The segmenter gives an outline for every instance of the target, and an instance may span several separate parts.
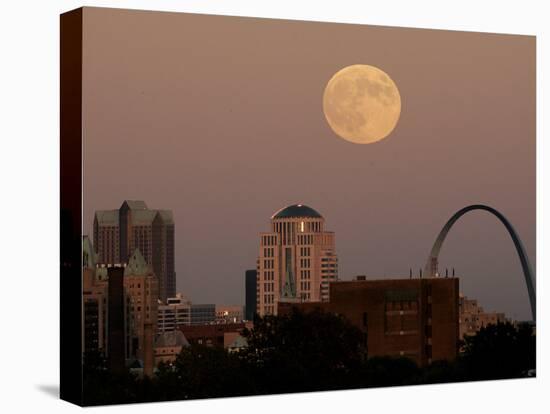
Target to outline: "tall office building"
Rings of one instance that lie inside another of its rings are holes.
[[[164,302],[169,297],[175,296],[176,290],[175,257],[175,228],[172,212],[168,210],[150,210],[143,201],[125,200],[119,210],[100,210],[95,212],[93,228],[93,244],[100,263],[128,263],[131,253],[138,249],[159,280],[159,298]]]
[[[260,316],[268,314],[277,314],[277,302],[324,302],[329,300],[329,283],[338,279],[338,262],[335,250],[335,238],[334,233],[325,231],[325,220],[316,210],[301,204],[287,206],[275,213],[271,218],[271,232],[260,233],[260,249],[257,270],[258,274],[257,279],[258,286],[257,293],[257,311]]]
[[[251,321],[253,320],[255,315],[257,311],[257,270],[247,270],[245,274],[245,319]]]

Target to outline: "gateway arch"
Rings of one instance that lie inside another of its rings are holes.
[[[438,270],[438,257],[443,243],[448,233],[457,220],[465,214],[474,210],[482,210],[490,213],[499,219],[506,228],[514,244],[520,260],[524,276],[530,303],[533,321],[536,321],[536,302],[535,279],[529,260],[524,247],[517,233],[507,218],[498,211],[491,207],[484,205],[477,204],[468,206],[463,208],[457,212],[449,219],[440,232],[433,246],[429,257],[425,266],[425,273],[431,277],[436,277]]]

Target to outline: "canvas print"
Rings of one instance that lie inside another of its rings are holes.
[[[535,37],[528,36],[85,7],[61,15],[61,216],[62,398],[83,405],[96,405],[536,377],[535,156]]]

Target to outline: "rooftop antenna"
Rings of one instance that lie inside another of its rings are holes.
[[[410,268],[409,276],[411,280],[412,278],[412,268]]]
[[[448,268],[446,268],[445,276],[447,279],[448,275]]]
[[[455,274],[455,269],[453,266],[452,271],[452,275],[454,278]]]
[[[422,268],[420,268],[420,278],[422,278]]]

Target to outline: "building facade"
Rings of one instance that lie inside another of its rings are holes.
[[[247,270],[245,273],[245,319],[251,321],[254,319],[254,316],[257,312],[257,273],[257,269]]]
[[[91,241],[87,236],[83,236],[82,282],[83,292],[83,315],[82,334],[83,354],[92,353],[107,354],[107,312],[108,300],[107,282],[97,278],[96,255],[94,252]]]
[[[233,346],[245,327],[251,329],[253,325],[244,323],[230,323],[226,324],[216,324],[187,326],[180,326],[179,328],[183,333],[190,345],[199,345],[212,347],[229,348]]]
[[[154,364],[156,368],[159,363],[173,363],[181,351],[183,347],[189,347],[189,343],[182,332],[178,329],[170,332],[164,332],[156,337],[155,342],[155,359]]]
[[[457,353],[459,332],[458,321],[458,297],[459,282],[457,278],[426,278],[422,279],[397,279],[342,281],[331,283],[330,302],[290,304],[292,303],[279,303],[280,314],[288,314],[294,306],[306,312],[319,308],[325,311],[344,316],[364,333],[367,341],[367,350],[369,357],[377,356],[406,357],[413,359],[418,365],[423,366],[437,360],[453,360]]]
[[[169,297],[175,296],[176,290],[175,257],[175,228],[172,212],[168,210],[150,210],[143,201],[125,200],[118,210],[100,210],[95,212],[93,227],[93,243],[98,261],[102,263],[127,263],[132,253],[138,249],[159,279],[159,297],[163,302]]]
[[[179,292],[175,297],[167,299],[166,304],[160,304],[158,307],[158,316],[157,333],[162,334],[166,332],[171,332],[176,331],[179,325],[191,325],[191,302],[181,294]]]
[[[215,323],[216,317],[216,308],[215,304],[191,304],[190,313],[190,325],[198,325],[211,324]]]
[[[235,305],[230,306],[226,305],[216,305],[215,308],[216,313],[216,317],[215,322],[218,323],[239,323],[243,322],[244,318],[244,310],[243,306]]]
[[[136,249],[130,258],[128,264],[124,269],[124,287],[126,304],[129,310],[127,317],[127,322],[130,326],[126,340],[127,348],[126,352],[129,358],[143,361],[144,373],[148,375],[152,374],[154,359],[154,338],[157,331],[158,305],[158,295],[159,283],[151,268],[146,262],[139,249]]]
[[[316,210],[301,204],[287,206],[275,213],[271,218],[271,232],[260,233],[260,246],[257,267],[257,311],[260,316],[271,314],[277,314],[277,305],[280,301],[293,302],[327,302],[329,298],[329,284],[338,279],[338,261],[335,249],[335,240],[334,233],[325,231],[325,220]]]
[[[492,312],[485,312],[483,308],[479,305],[477,300],[467,298],[466,296],[460,295],[459,302],[459,328],[460,332],[459,336],[461,340],[467,335],[475,335],[481,328],[491,324],[505,323],[507,319],[504,313]]]
[[[89,238],[85,236],[83,240],[83,343],[83,353],[97,352],[106,356],[112,369],[120,372],[126,363],[133,360],[141,360],[144,374],[152,375],[154,359],[154,338],[157,331],[158,307],[158,280],[138,249],[134,251],[127,265],[113,265],[97,264],[95,260],[96,256]]]

